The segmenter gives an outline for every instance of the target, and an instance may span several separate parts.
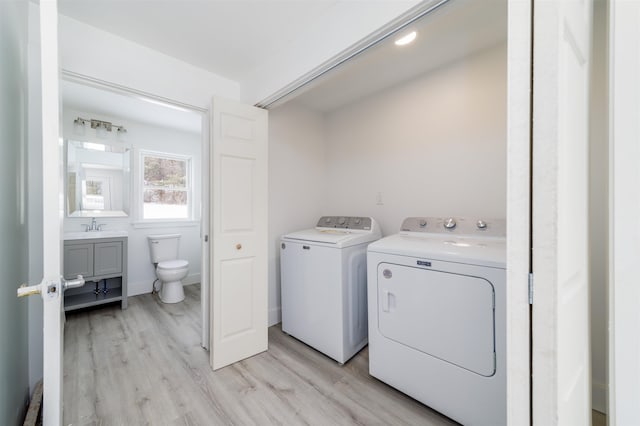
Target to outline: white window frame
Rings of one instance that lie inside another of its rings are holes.
[[[138,215],[138,219],[140,223],[166,223],[189,222],[194,221],[194,190],[193,167],[193,156],[189,155],[183,155],[157,151],[139,150],[139,174],[138,178],[139,186],[139,190],[137,195]],[[186,161],[186,179],[187,205],[187,218],[160,218],[146,219],[144,216],[144,193],[146,189],[159,189],[155,187],[147,187],[145,184],[144,174],[145,160],[146,157],[151,157],[182,161]]]

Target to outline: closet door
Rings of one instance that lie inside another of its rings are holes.
[[[267,350],[268,304],[267,235],[267,194],[268,116],[266,110],[225,100],[214,98],[212,105],[210,186],[212,243],[211,278],[211,366],[217,369]]]
[[[591,25],[592,5],[590,1],[571,0],[552,2],[545,0],[534,0],[533,129],[533,271],[534,275],[533,310],[533,420],[535,425],[589,425],[591,420],[590,385],[589,298],[588,267],[588,117]]]

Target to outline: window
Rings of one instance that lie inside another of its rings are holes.
[[[147,153],[142,153],[142,167],[143,171],[142,182],[143,201],[142,206],[142,220],[181,219],[191,219],[191,197],[190,158],[167,154]]]

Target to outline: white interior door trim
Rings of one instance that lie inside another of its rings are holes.
[[[79,83],[88,86],[139,99],[150,100],[166,104],[175,107],[203,114],[208,114],[208,109],[196,106],[179,101],[129,87],[68,70],[62,69],[60,74],[61,78],[67,81]]]
[[[610,85],[610,166],[609,283],[609,412],[609,425],[631,425],[640,424],[640,412],[637,407],[640,396],[640,341],[637,334],[640,329],[640,316],[637,311],[640,304],[640,286],[638,282],[638,260],[640,256],[640,128],[637,121],[640,116],[640,30],[640,3],[632,1],[610,0],[610,59]]]
[[[530,423],[530,373],[529,316],[528,285],[530,250],[530,190],[531,64],[531,1],[509,0],[508,7],[508,57],[507,176],[507,287],[506,293],[507,409],[507,425],[524,425]]]
[[[208,112],[202,115],[201,140],[202,140],[201,183],[201,230],[200,234],[201,240],[201,315],[202,321],[201,346],[208,350],[210,347],[210,318],[211,314],[210,301],[210,285],[211,281],[210,268],[210,181],[211,166],[209,161],[210,155],[210,117]]]

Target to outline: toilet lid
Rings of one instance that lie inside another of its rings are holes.
[[[169,261],[165,261],[158,263],[158,269],[177,269],[186,267],[189,265],[188,261],[184,260],[171,260]]]

